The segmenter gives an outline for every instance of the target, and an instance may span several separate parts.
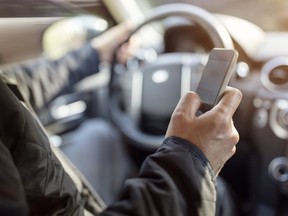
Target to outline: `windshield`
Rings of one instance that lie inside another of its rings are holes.
[[[202,7],[210,12],[231,15],[245,19],[252,22],[260,27],[265,31],[288,31],[288,1],[286,0],[215,0],[217,1],[209,0],[136,0],[145,11],[151,8],[162,4],[173,3],[189,3],[198,6]]]

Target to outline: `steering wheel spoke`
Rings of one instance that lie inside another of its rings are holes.
[[[151,48],[140,50],[136,56],[126,64],[124,73],[117,73],[116,64],[112,64],[111,79],[109,93],[109,106],[110,116],[117,128],[131,143],[142,149],[149,150],[154,150],[161,144],[172,113],[180,98],[186,91],[193,91],[197,89],[199,81],[202,75],[202,70],[208,58],[208,54],[194,53],[167,53],[159,54]],[[150,12],[147,16],[146,20],[138,26],[129,36],[126,41],[142,27],[155,21],[160,21],[170,16],[183,16],[200,25],[207,32],[214,44],[214,47],[231,48],[233,45],[231,38],[226,30],[214,15],[198,7],[185,4],[168,4],[159,7]]]

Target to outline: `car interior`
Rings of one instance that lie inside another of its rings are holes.
[[[236,154],[226,163],[220,174],[226,181],[235,198],[235,202],[238,207],[238,215],[249,216],[288,215],[288,30],[286,13],[288,6],[286,0],[270,1],[259,0],[251,2],[237,0],[229,1],[225,0],[210,2],[195,0],[178,1],[168,0],[121,0],[117,1],[101,0],[24,0],[7,0],[0,3],[0,62],[3,67],[30,61],[41,56],[52,59],[60,58],[68,52],[83,45],[93,38],[100,35],[108,29],[126,19],[137,19],[137,25],[133,32],[127,37],[126,41],[135,36],[140,38],[140,44],[134,56],[124,63],[117,61],[116,56],[109,68],[105,67],[98,73],[86,78],[75,85],[72,91],[55,99],[50,106],[39,113],[39,117],[46,129],[53,134],[60,137],[64,134],[73,130],[90,118],[101,117],[111,122],[122,136],[133,159],[140,166],[144,159],[161,145],[172,113],[180,97],[187,91],[196,91],[210,52],[214,47],[236,49],[239,54],[237,66],[228,85],[242,90],[243,99],[235,114],[233,119],[240,136]],[[61,111],[63,107],[72,111],[63,115]],[[243,11],[247,12],[247,18],[244,18]]]

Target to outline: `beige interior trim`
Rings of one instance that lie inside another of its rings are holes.
[[[121,22],[125,20],[130,18],[143,20],[144,16],[143,17],[143,13],[136,2],[137,1],[131,0],[116,0],[118,1],[112,0],[103,0],[103,2],[106,6],[110,12],[114,17],[117,22]]]

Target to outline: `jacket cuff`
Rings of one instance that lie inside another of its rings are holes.
[[[179,137],[173,136],[169,137],[167,137],[163,142],[164,147],[166,145],[170,146],[173,145],[177,145],[177,146],[182,148],[191,153],[192,156],[200,161],[204,168],[208,169],[212,179],[213,181],[216,177],[214,171],[208,159],[200,149],[194,144],[185,139]]]

